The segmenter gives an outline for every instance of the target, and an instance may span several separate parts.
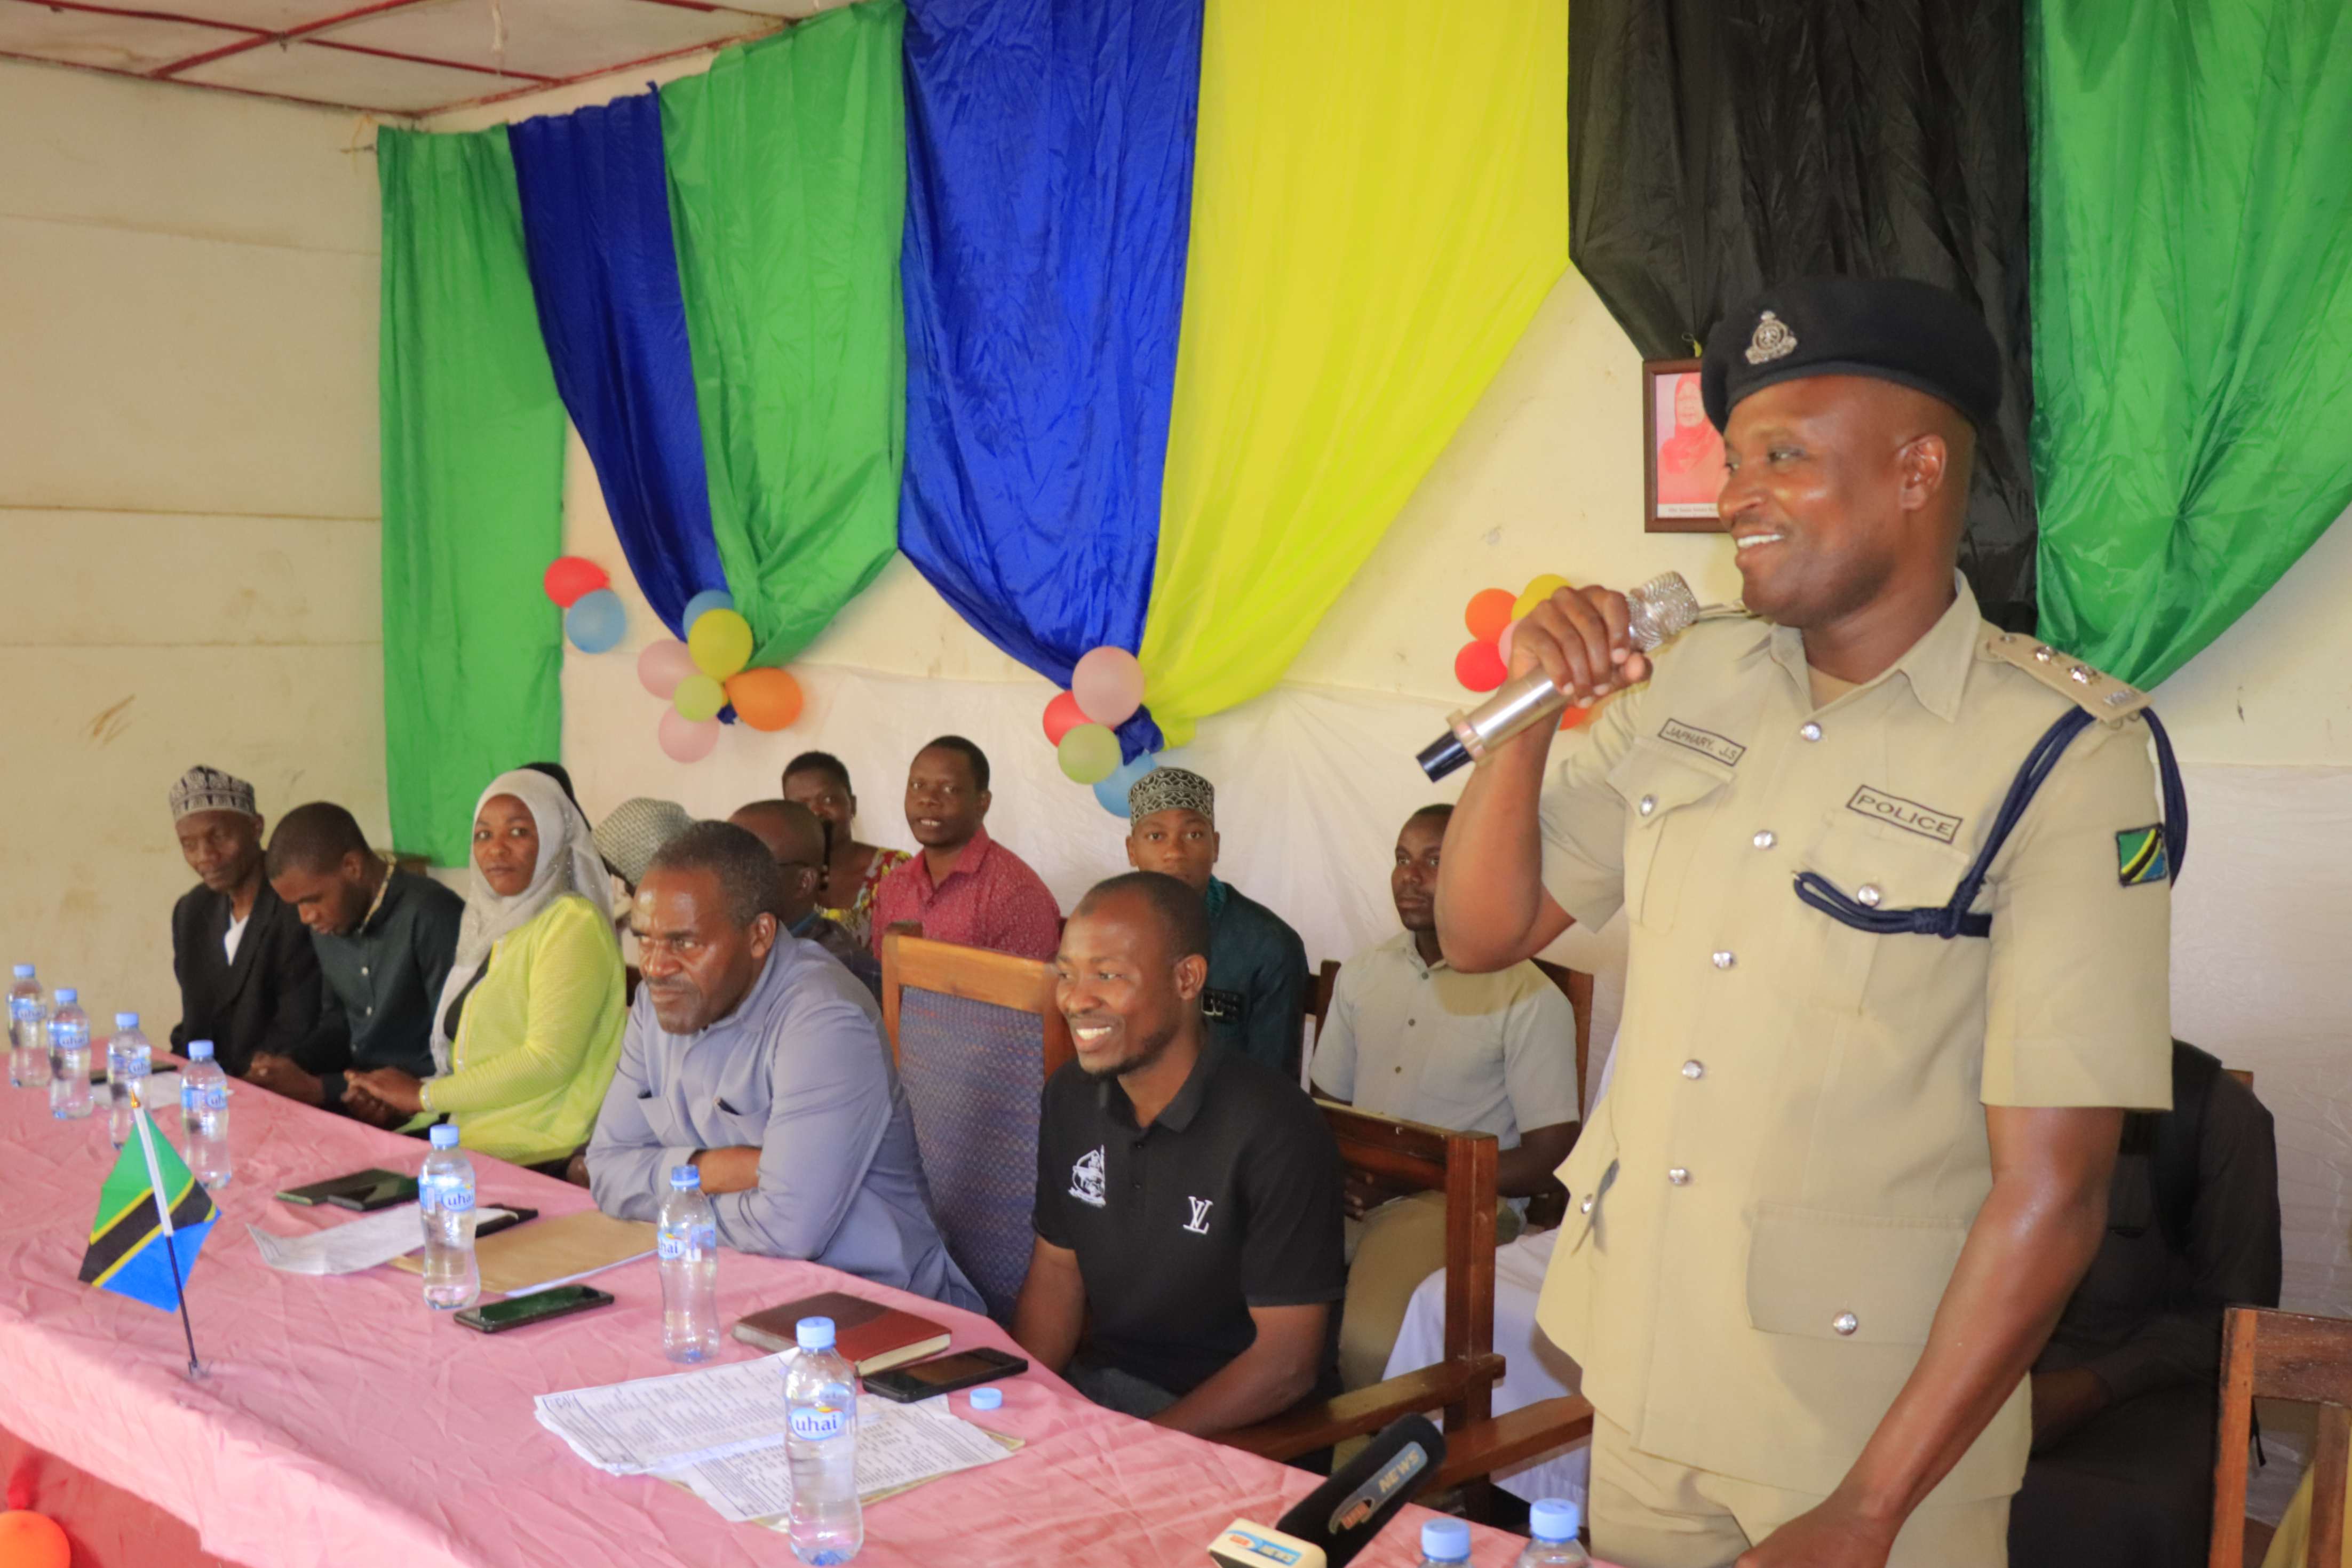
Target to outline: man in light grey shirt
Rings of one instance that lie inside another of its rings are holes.
[[[674,1166],[698,1166],[724,1243],[740,1250],[808,1260],[978,1312],[982,1301],[948,1253],[932,1218],[908,1104],[894,1074],[875,1003],[860,984],[822,950],[778,930],[775,862],[758,838],[729,823],[698,822],[659,850],[639,887],[631,919],[641,946],[644,980],[629,1017],[621,1058],[585,1157],[598,1207],[621,1218],[654,1219]]]

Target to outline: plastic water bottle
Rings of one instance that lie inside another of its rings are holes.
[[[788,1431],[786,1445],[793,1495],[788,1517],[790,1544],[797,1559],[807,1564],[840,1564],[855,1559],[863,1545],[862,1516],[856,1479],[857,1378],[853,1365],[835,1349],[835,1323],[828,1317],[800,1319],[794,1334],[798,1347],[784,1370]]]
[[[1422,1527],[1421,1539],[1422,1552],[1421,1568],[1464,1568],[1470,1561],[1471,1538],[1467,1522],[1458,1518],[1444,1517],[1426,1521]]]
[[[56,1005],[47,1023],[50,1064],[50,1103],[53,1116],[62,1119],[79,1119],[90,1115],[94,1107],[89,1075],[90,1032],[88,1017],[78,1005],[78,990],[64,987],[54,993]]]
[[[207,1189],[216,1189],[232,1180],[232,1165],[229,1140],[228,1081],[226,1073],[216,1061],[214,1041],[202,1039],[189,1042],[190,1065],[181,1076],[181,1111],[190,1171]]]
[[[436,1310],[457,1310],[471,1305],[478,1297],[481,1283],[475,1254],[476,1177],[473,1166],[458,1146],[458,1127],[445,1122],[430,1128],[430,1150],[419,1176],[419,1200],[424,1236],[423,1293],[427,1305]]]
[[[1517,1560],[1517,1568],[1588,1568],[1591,1561],[1578,1539],[1581,1520],[1581,1507],[1577,1501],[1559,1499],[1545,1499],[1533,1503],[1530,1512],[1530,1543]]]
[[[663,1298],[663,1351],[672,1362],[696,1363],[713,1358],[719,1347],[719,1328],[715,1295],[718,1244],[714,1214],[709,1198],[702,1193],[698,1168],[682,1164],[670,1171],[670,1190],[661,1204],[657,1222],[657,1255]]]
[[[152,1072],[152,1047],[140,1030],[137,1013],[124,1012],[114,1015],[115,1031],[109,1040],[107,1050],[110,1139],[118,1150],[135,1134],[134,1088]]]
[[[8,995],[9,1077],[11,1087],[41,1088],[51,1082],[45,1032],[47,1011],[33,965],[14,966],[14,983]]]

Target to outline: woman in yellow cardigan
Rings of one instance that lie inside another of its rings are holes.
[[[391,1068],[353,1075],[349,1082],[396,1112],[456,1120],[464,1146],[518,1165],[560,1166],[587,1140],[617,1062],[626,1011],[624,972],[611,922],[609,882],[578,808],[544,774],[519,769],[494,779],[478,805],[474,826],[472,882],[452,970],[438,1004],[432,1043],[436,1072],[425,1081]]]

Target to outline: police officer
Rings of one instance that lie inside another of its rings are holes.
[[[2024,1375],[2098,1244],[2124,1109],[2168,1104],[2168,891],[2186,811],[2160,812],[2143,696],[2049,646],[1987,625],[1956,566],[1974,444],[1999,402],[1999,356],[1976,313],[1945,291],[1910,281],[1823,278],[1770,288],[1716,329],[1704,358],[1704,396],[1727,446],[1719,509],[1737,546],[1746,611],[1706,617],[1649,661],[1628,646],[1623,597],[1602,589],[1562,590],[1518,625],[1512,659],[1583,698],[1617,692],[1546,781],[1549,725],[1491,751],[1466,789],[1445,842],[1437,910],[1446,956],[1462,969],[1493,969],[1535,953],[1569,925],[1626,910],[1632,929],[1626,1005],[1612,1088],[1560,1175],[1572,1196],[1538,1320],[1580,1364],[1596,1416],[1590,1508],[1595,1553],[1634,1568],[1865,1568],[2004,1563],[2006,1514],[2030,1445]]]

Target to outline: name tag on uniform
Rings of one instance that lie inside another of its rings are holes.
[[[1727,738],[1670,716],[1662,727],[1659,735],[1663,739],[1697,752],[1727,767],[1736,767],[1744,755],[1745,747]]]
[[[1240,992],[1206,988],[1202,994],[1203,1017],[1209,1020],[1237,1023],[1241,1021],[1245,1010],[1245,999]]]
[[[1916,834],[1952,845],[1964,817],[1940,810],[1864,786],[1857,789],[1846,809]]]

